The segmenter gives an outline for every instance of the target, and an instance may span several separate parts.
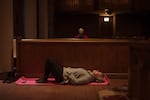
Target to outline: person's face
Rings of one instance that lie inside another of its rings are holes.
[[[103,73],[97,70],[93,70],[93,75],[97,78],[102,76],[103,74]]]
[[[79,28],[79,33],[82,34],[84,33],[84,29],[83,28]]]

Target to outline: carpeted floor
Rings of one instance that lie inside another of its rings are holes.
[[[116,87],[121,87],[119,86],[125,85],[129,82],[128,81],[127,79],[110,79],[110,85],[106,86],[89,86],[85,85],[77,86],[70,86],[66,85],[62,86],[63,85],[47,86],[19,86],[14,83],[2,83],[2,81],[0,81],[0,100],[99,100],[98,95],[98,91],[104,89],[108,89]]]
[[[103,89],[98,91],[98,94],[99,100],[129,100],[128,90],[128,86],[127,85],[123,85],[119,87],[115,87],[110,89]]]

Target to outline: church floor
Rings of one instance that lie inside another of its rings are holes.
[[[14,83],[2,83],[2,80],[0,80],[0,100],[99,100],[98,96],[98,92],[99,90],[113,88],[128,84],[128,80],[126,79],[110,79],[110,85],[106,86],[90,86],[86,85],[76,86],[64,85],[46,86],[18,86]]]

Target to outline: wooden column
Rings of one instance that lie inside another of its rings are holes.
[[[37,3],[36,5],[37,1],[36,3],[37,0],[24,0],[24,24],[25,38],[37,38]]]
[[[132,46],[131,49],[131,66],[129,68],[129,94],[130,100],[150,100],[150,94],[149,96],[150,86],[150,62],[149,64],[150,60],[150,48],[149,44],[150,46],[149,42],[147,45],[141,44],[143,45]]]
[[[0,47],[1,45],[0,54],[0,73],[5,72],[7,72],[11,70],[12,60],[12,42],[13,38],[12,40],[13,36],[13,3],[12,1],[14,0],[0,0]]]
[[[54,36],[54,0],[48,0],[48,36],[49,38],[53,38]]]
[[[38,17],[39,15],[38,20],[38,38],[48,38],[48,0],[38,0]]]

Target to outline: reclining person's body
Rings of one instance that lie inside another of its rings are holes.
[[[48,82],[48,78],[50,73],[53,75],[57,83],[58,82],[62,84],[71,84],[76,85],[87,84],[91,82],[103,82],[103,73],[98,71],[99,70],[92,70],[94,71],[87,70],[83,68],[78,68],[64,67],[60,65],[49,59],[46,62],[45,67],[45,71],[43,77],[42,77],[35,81],[38,83],[44,83]]]

